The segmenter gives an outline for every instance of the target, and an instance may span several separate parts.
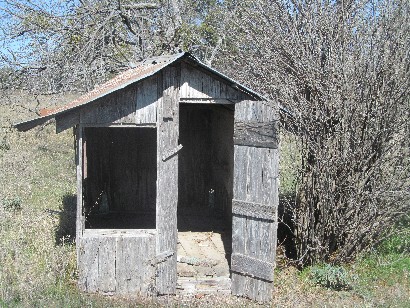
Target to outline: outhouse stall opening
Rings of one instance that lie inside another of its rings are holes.
[[[145,59],[134,68],[125,72],[66,106],[44,111],[42,117],[15,125],[20,130],[25,131],[55,117],[57,133],[73,126],[76,138],[77,188],[77,214],[76,241],[80,288],[85,291],[118,294],[191,294],[197,292],[231,293],[267,302],[272,296],[273,271],[275,258],[278,196],[278,165],[277,114],[275,106],[263,99],[260,95],[207,66],[188,53]]]

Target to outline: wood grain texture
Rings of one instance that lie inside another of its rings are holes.
[[[158,90],[158,84],[157,86],[158,79],[157,75],[154,75],[137,83],[136,103],[135,122],[137,124],[156,123],[157,121]]]
[[[130,85],[130,86],[107,95],[81,108],[80,119],[80,123],[85,124],[96,124],[119,123],[135,123],[136,97],[137,96],[136,85]]]
[[[273,268],[274,270],[273,264],[268,262],[262,261],[256,258],[254,258],[237,253],[232,254],[231,270],[242,274],[262,279],[269,281],[273,281]]]
[[[252,209],[248,208],[245,212],[234,205],[234,211],[232,233],[232,251],[234,255],[240,255],[260,261],[260,264],[272,264],[272,269],[275,259],[277,220],[278,192],[278,149],[239,145],[234,145],[234,174],[233,199],[243,204],[260,204],[264,213],[269,212],[271,219],[267,220],[260,217],[251,217]],[[268,302],[272,297],[272,282],[265,279],[242,274],[237,271],[232,271],[232,294],[248,297],[261,302]],[[248,123],[271,123],[277,120],[275,109],[266,102],[258,101],[243,101],[235,105],[235,122]],[[246,263],[241,263],[245,267]],[[265,214],[256,214],[260,216]]]
[[[76,141],[75,145],[76,149],[76,174],[77,194],[76,217],[76,243],[78,243],[83,233],[84,227],[83,204],[83,128],[79,124],[75,129],[75,137]],[[77,246],[77,260],[79,260],[79,249]]]
[[[235,85],[227,84],[226,81],[214,74],[198,66],[194,66],[186,62],[181,62],[181,91],[180,96],[183,101],[186,98],[191,99],[195,98],[202,99],[206,98],[219,99],[229,99],[236,100],[249,99],[249,96],[235,87]]]
[[[240,145],[257,147],[277,149],[278,147],[277,121],[267,122],[235,121],[234,145]]]
[[[126,295],[139,293],[149,295],[153,293],[155,280],[155,267],[150,264],[155,257],[155,235],[141,230],[133,230],[122,233],[117,230],[110,232],[99,232],[100,230],[87,230],[79,242],[80,251],[79,260],[79,286],[81,290],[89,292],[95,292]]]
[[[165,252],[173,252],[174,254],[162,262],[157,264],[156,283],[156,290],[158,294],[176,294],[177,266],[177,260],[176,256],[177,244],[177,214],[178,192],[178,155],[174,155],[170,158],[164,161],[162,159],[166,154],[178,147],[179,129],[179,109],[180,77],[180,66],[169,66],[162,71],[158,78],[158,84],[162,86],[158,88],[158,96],[163,98],[158,101],[157,116],[158,121],[157,126],[157,204],[156,220],[157,232],[156,254],[160,255]]]
[[[263,205],[263,204],[251,202],[247,202],[238,200],[233,200],[232,209],[233,214],[246,216],[249,217],[259,218],[269,220],[276,221],[276,215],[277,211],[276,207]]]

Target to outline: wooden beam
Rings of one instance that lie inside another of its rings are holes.
[[[180,101],[180,103],[185,104],[224,104],[233,105],[238,102],[238,100],[234,100],[223,98],[181,98]]]
[[[83,211],[83,129],[81,125],[77,125],[75,129],[76,135],[75,133],[76,139],[76,162],[77,184],[77,198],[76,221],[76,243],[80,243],[80,239],[82,236],[84,228],[84,218],[82,213]],[[77,263],[80,259],[79,257],[80,249],[77,245]]]
[[[251,122],[235,121],[234,128],[234,144],[237,145],[249,146],[258,147],[278,149],[277,121],[265,122]]]
[[[176,256],[177,246],[177,215],[178,193],[178,155],[177,155],[179,134],[179,110],[180,66],[175,67],[169,66],[163,70],[158,76],[158,96],[157,117],[158,121],[157,136],[157,197],[156,226],[157,230],[156,255],[161,256],[165,255],[169,256],[156,265],[156,290],[159,295],[176,294],[177,270],[176,272],[177,262]],[[166,157],[170,153],[175,153],[170,157]]]
[[[249,276],[254,277],[268,281],[273,281],[274,267],[272,263],[267,262],[241,254],[237,253],[233,253],[231,260],[231,270],[238,273]]]
[[[274,221],[276,221],[276,214],[277,210],[275,206],[264,205],[259,203],[249,202],[237,200],[233,200],[232,209],[233,214],[238,215],[243,215],[249,217],[264,219]]]

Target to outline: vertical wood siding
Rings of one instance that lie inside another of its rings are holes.
[[[238,295],[245,296],[263,302],[269,301],[272,297],[272,287],[273,271],[275,256],[277,220],[276,216],[278,203],[278,150],[274,148],[266,148],[253,146],[235,145],[234,164],[234,183],[233,192],[235,208],[235,199],[242,202],[236,202],[236,206],[246,205],[246,209],[240,209],[233,217],[233,225],[232,284],[232,293]],[[268,122],[276,121],[276,115],[274,109],[265,102],[258,102],[244,101],[236,105],[235,116],[235,121],[243,123]],[[259,213],[257,216],[272,214],[271,219],[254,218],[252,212]],[[272,212],[266,209],[272,207]],[[273,141],[277,136],[272,136]],[[255,207],[254,211],[250,207]]]
[[[223,99],[240,100],[249,98],[246,94],[238,90],[213,74],[197,66],[195,67],[185,62],[181,62],[181,98],[198,99],[212,98],[215,99]]]
[[[135,123],[138,124],[145,124],[156,123],[157,119],[157,104],[159,98],[158,93],[157,74],[151,77],[142,81],[137,84],[136,102]]]
[[[80,121],[83,124],[112,124],[114,123],[131,124],[135,123],[136,95],[136,89],[135,85],[130,85],[130,86],[112,93],[89,104],[81,108]]]
[[[79,249],[79,286],[81,290],[89,292],[94,292],[122,294],[139,294],[137,293],[150,294],[155,289],[155,235],[146,233],[144,231],[132,230],[127,233],[123,233],[113,230],[87,230],[78,243]]]

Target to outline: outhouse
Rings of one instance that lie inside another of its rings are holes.
[[[79,286],[83,291],[119,294],[175,294],[179,292],[227,292],[261,301],[269,301],[271,297],[275,260],[278,196],[278,168],[277,107],[258,94],[201,62],[189,52],[147,59],[65,106],[50,110],[42,110],[42,117],[14,125],[21,131],[26,131],[55,117],[57,133],[71,128],[75,130],[77,178],[77,211],[76,234]]]

